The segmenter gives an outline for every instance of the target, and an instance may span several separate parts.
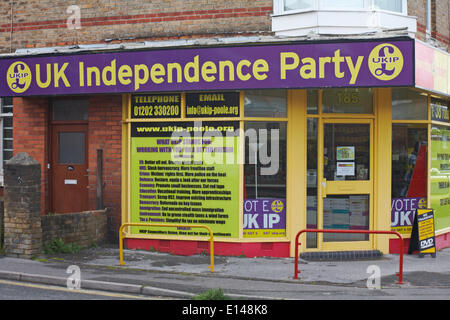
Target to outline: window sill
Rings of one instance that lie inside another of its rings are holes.
[[[273,17],[279,17],[284,16],[301,14],[313,12],[337,12],[341,13],[346,12],[362,12],[366,13],[371,12],[377,12],[404,17],[408,17],[408,15],[407,14],[398,12],[379,9],[360,9],[362,8],[356,9],[340,9],[336,8],[338,9],[312,9],[298,10],[284,11],[280,13],[275,13],[270,16]]]

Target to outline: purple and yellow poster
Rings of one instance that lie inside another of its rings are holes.
[[[175,227],[132,227],[132,234],[159,236],[210,236],[206,230],[197,228],[180,227],[176,225],[205,225],[211,228],[215,237],[235,238],[239,237],[239,166],[238,162],[239,130],[239,122],[201,122],[188,121],[171,123],[163,122],[134,122],[131,127],[130,200],[130,222],[171,225]]]
[[[427,202],[425,197],[416,197],[412,198],[393,198],[391,204],[391,230],[399,233],[405,237],[410,237],[411,235],[414,220],[414,216],[417,209],[426,208]]]
[[[262,238],[279,237],[286,237],[286,204],[285,199],[264,198],[262,199],[248,199],[244,200],[243,235],[247,238],[254,238],[258,237]]]

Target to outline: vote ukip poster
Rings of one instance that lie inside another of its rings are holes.
[[[271,198],[263,198],[259,199],[244,199],[244,217],[243,226],[244,238],[256,238],[260,237],[263,238],[286,237],[286,203],[285,199]]]
[[[414,220],[414,216],[417,209],[426,208],[427,202],[425,197],[414,197],[410,198],[393,198],[391,202],[391,230],[400,233],[404,237],[410,237],[413,225]]]

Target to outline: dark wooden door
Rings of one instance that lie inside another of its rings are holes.
[[[52,160],[50,165],[50,169],[52,173],[52,206],[51,211],[55,213],[64,213],[84,211],[88,209],[88,156],[87,125],[83,124],[52,125],[52,149],[51,154]]]

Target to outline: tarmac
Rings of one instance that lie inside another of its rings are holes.
[[[210,256],[206,255],[182,256],[166,253],[138,250],[124,250],[125,265],[120,265],[119,248],[110,244],[98,247],[86,249],[74,254],[43,254],[33,259],[21,259],[0,255],[0,279],[28,282],[67,287],[72,273],[67,267],[75,265],[80,269],[81,289],[100,290],[171,299],[190,299],[210,288],[223,288],[229,298],[236,299],[297,299],[293,293],[300,284],[303,291],[320,290],[324,295],[328,288],[366,289],[372,277],[379,274],[383,288],[450,288],[450,248],[438,251],[435,258],[428,255],[422,258],[417,255],[403,254],[403,284],[398,284],[399,254],[383,255],[380,259],[351,261],[307,261],[300,259],[298,279],[294,279],[294,258],[262,258],[214,256],[214,273],[210,269]],[[281,283],[284,289],[276,290]]]

